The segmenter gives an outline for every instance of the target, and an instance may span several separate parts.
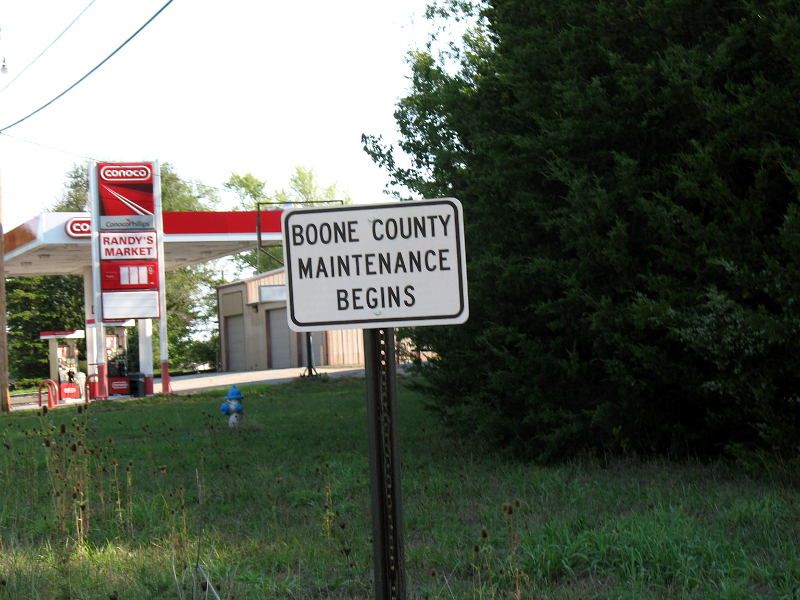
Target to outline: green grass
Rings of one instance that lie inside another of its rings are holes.
[[[0,599],[107,599],[214,598],[208,580],[223,599],[308,598],[370,599],[372,554],[364,380],[322,378],[272,386],[243,386],[246,428],[232,433],[218,409],[224,392],[92,404],[88,410],[58,409],[43,415],[21,411],[0,417]],[[551,599],[800,598],[800,494],[778,462],[742,472],[732,464],[672,463],[664,461],[584,461],[549,467],[507,461],[485,452],[478,440],[453,441],[423,409],[424,400],[400,381],[399,413],[409,598],[449,599],[534,598]]]

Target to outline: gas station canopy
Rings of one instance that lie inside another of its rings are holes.
[[[251,211],[217,212],[163,212],[164,249],[166,270],[203,263],[213,259],[252,249],[258,244],[259,218],[262,245],[281,245],[281,210],[259,212]],[[13,229],[5,234],[5,276],[15,276],[81,274],[92,265],[91,244],[91,221],[89,213],[77,212],[44,213]]]

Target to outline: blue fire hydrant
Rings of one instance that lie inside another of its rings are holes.
[[[238,429],[243,418],[243,406],[241,402],[244,398],[241,392],[236,385],[232,385],[224,399],[226,400],[220,407],[221,412],[229,417],[228,424],[231,429]]]

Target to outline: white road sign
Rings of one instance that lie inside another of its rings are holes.
[[[296,331],[316,331],[330,329],[397,327],[464,323],[468,317],[468,302],[462,208],[457,198],[440,199],[388,204],[300,209],[283,212],[283,233],[288,293],[288,320],[290,328]]]

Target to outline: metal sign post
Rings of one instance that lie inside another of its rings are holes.
[[[466,322],[469,313],[462,205],[455,197],[414,202],[290,210],[282,215],[287,284],[287,316],[289,328],[298,332],[362,328],[367,388],[374,556],[374,581],[377,600],[406,600],[401,490],[396,419],[396,380],[394,327],[458,324]]]
[[[306,356],[306,371],[300,376],[309,377],[315,377],[319,375],[314,367],[313,358],[312,339],[311,332],[305,332]]]
[[[404,600],[406,596],[406,584],[404,554],[400,470],[396,422],[396,370],[394,356],[394,333],[392,328],[363,330],[367,391],[367,406],[369,426],[369,452],[371,484],[373,533],[374,585],[376,600]]]

